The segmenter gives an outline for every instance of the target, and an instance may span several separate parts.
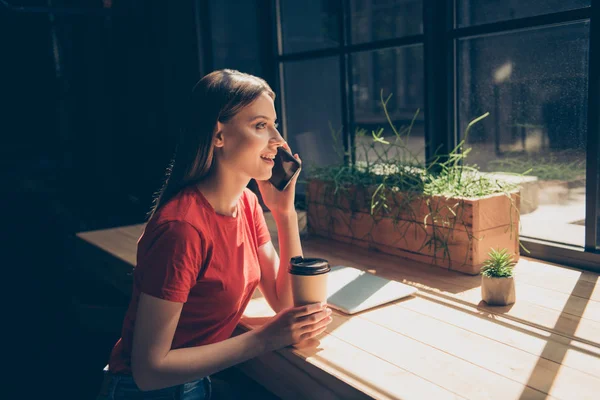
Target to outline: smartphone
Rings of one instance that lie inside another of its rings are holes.
[[[278,147],[277,154],[274,160],[274,165],[272,169],[272,175],[269,180],[275,188],[282,192],[285,189],[293,178],[300,172],[301,166],[299,161],[290,153],[282,147]]]

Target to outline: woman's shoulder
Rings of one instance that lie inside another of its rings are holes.
[[[153,219],[148,222],[143,235],[146,239],[153,237],[166,236],[174,238],[191,239],[199,238],[202,236],[200,231],[192,224],[184,219]]]
[[[245,210],[244,210],[249,216],[253,218],[256,214],[257,208],[261,207],[259,202],[258,195],[249,188],[245,188],[242,197],[242,203]]]
[[[254,208],[255,206],[259,204],[257,194],[250,189],[249,188],[245,188],[242,195],[242,199],[244,203]]]
[[[202,203],[197,197],[194,191],[184,189],[183,191],[179,193],[172,199],[159,208],[148,223],[148,225],[158,229],[158,227],[179,229],[184,231],[192,228],[202,234],[205,226],[211,222],[206,221],[207,216]]]
[[[158,257],[162,254],[169,254],[176,252],[184,253],[194,249],[204,249],[206,242],[203,234],[187,221],[179,219],[180,220],[159,219],[154,216],[148,223],[138,241],[138,248],[137,252],[138,262],[141,260],[147,260]]]

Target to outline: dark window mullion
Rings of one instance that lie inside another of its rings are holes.
[[[590,47],[588,86],[588,121],[586,163],[586,198],[585,249],[591,251],[596,250],[598,233],[598,223],[599,179],[599,157],[600,113],[598,113],[600,107],[600,0],[592,0],[592,13],[590,25]]]
[[[276,54],[277,56],[281,56],[283,53],[283,36],[282,32],[281,9],[281,3],[280,5],[281,0],[273,0],[274,14],[275,18],[276,30],[276,49],[277,47]]]
[[[281,7],[280,0],[272,0],[272,7],[274,7],[274,21],[276,25],[274,35],[275,33],[275,47],[274,51],[275,55],[275,60],[277,67],[276,71],[277,77],[278,96],[280,108],[278,119],[282,128],[282,135],[287,142],[289,140],[288,135],[285,89],[284,64],[281,57],[283,46],[283,42],[281,14]]]
[[[341,45],[340,47],[312,50],[300,52],[284,54],[278,57],[279,61],[287,62],[288,61],[297,61],[329,57],[339,55],[342,51]]]
[[[284,66],[284,62],[278,62],[277,65],[278,67],[277,72],[279,92],[279,97],[280,111],[278,119],[282,128],[282,135],[287,142],[289,140],[288,136],[287,117],[286,101],[285,96],[285,85]]]
[[[376,41],[356,44],[350,44],[344,47],[344,52],[357,52],[375,50],[380,50],[400,47],[423,43],[424,39],[424,35],[420,34],[418,35],[404,36],[404,37],[380,40]]]
[[[275,7],[272,6],[273,0],[257,0],[256,15],[259,40],[259,53],[262,75],[263,78],[272,86],[276,93],[279,93],[278,80],[276,79],[277,73],[277,43],[276,41],[277,35],[276,31],[277,27],[275,11]]]
[[[351,124],[350,117],[349,103],[348,98],[352,95],[348,93],[351,89],[348,84],[348,70],[346,60],[346,56],[343,50],[349,37],[346,34],[346,27],[348,24],[346,17],[346,12],[349,8],[346,0],[339,0],[338,17],[339,25],[339,36],[340,40],[339,51],[340,82],[341,102],[342,129],[344,152],[344,164],[348,165],[350,161],[349,155],[350,137],[351,134],[350,129]]]
[[[451,31],[452,38],[462,38],[486,35],[500,33],[505,33],[516,30],[535,28],[551,25],[567,23],[586,20],[590,18],[591,12],[591,7],[584,8],[547,14],[536,16],[502,21],[466,27],[456,28]]]
[[[350,156],[349,161],[354,165],[356,161],[355,146],[355,135],[354,104],[353,78],[352,65],[352,57],[346,50],[342,56],[345,64],[347,101],[348,117],[348,147]],[[352,17],[351,13],[350,0],[343,0],[343,9],[345,24],[345,34],[343,43],[346,49],[348,49],[351,42],[352,34],[352,27],[351,23]]]
[[[449,84],[453,82],[454,68],[450,68],[452,60],[448,60],[448,47],[453,41],[447,37],[447,26],[449,7],[447,1],[439,2],[432,0],[424,0],[423,9],[424,43],[424,64],[425,72],[424,76],[425,92],[425,125],[426,161],[431,161],[437,150],[442,154],[446,154],[453,146],[454,131],[449,114],[451,103],[448,94],[450,90],[454,94],[454,88]]]
[[[458,72],[457,41],[448,34],[456,28],[457,15],[456,12],[456,0],[446,0],[446,16],[445,21],[447,29],[445,34],[446,52],[446,63],[448,70],[447,75],[448,77],[446,99],[447,97],[447,111],[448,125],[450,130],[447,134],[449,139],[449,149],[453,149],[458,144],[459,138],[458,103],[459,105],[458,92]]]
[[[401,38],[389,39],[353,45],[351,44],[343,46],[315,50],[311,50],[299,52],[288,53],[279,55],[279,59],[283,61],[296,61],[306,59],[310,59],[333,56],[342,53],[346,54],[351,53],[369,51],[390,49],[418,44],[422,44],[424,40],[424,35],[415,35]],[[348,17],[346,27],[349,23],[349,19]]]

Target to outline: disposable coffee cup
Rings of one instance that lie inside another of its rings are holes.
[[[331,269],[327,260],[318,258],[313,258],[293,257],[290,261],[288,271],[290,275],[293,298],[295,307],[321,302],[324,303],[327,301],[327,277]]]

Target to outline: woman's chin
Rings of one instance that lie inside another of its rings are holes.
[[[257,180],[267,181],[268,180],[272,177],[272,173],[271,172],[267,174],[266,174]]]
[[[254,179],[257,181],[265,181],[269,180],[272,176],[272,171],[267,172],[261,171],[262,172],[254,175]]]

